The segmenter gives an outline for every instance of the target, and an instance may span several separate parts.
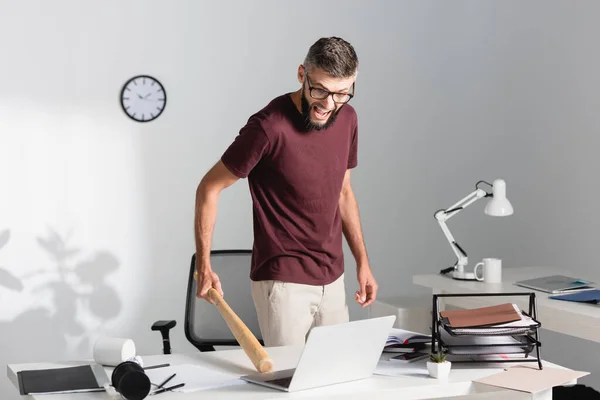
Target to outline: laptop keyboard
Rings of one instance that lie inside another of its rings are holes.
[[[282,378],[274,379],[266,381],[266,382],[287,388],[288,388],[292,379],[292,377],[284,377],[286,378]]]

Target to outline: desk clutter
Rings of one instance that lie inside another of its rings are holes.
[[[460,294],[434,294],[433,299],[431,353],[440,352],[445,353],[449,361],[456,362],[537,362],[539,370],[543,369],[540,353],[540,344],[538,332],[541,324],[537,319],[537,312],[535,300],[535,293],[510,293]],[[498,305],[472,309],[448,310],[440,311],[439,300],[448,297],[480,297],[478,296],[505,297],[529,297],[528,313],[519,309],[518,305],[511,303],[502,303]]]
[[[136,355],[135,345],[131,339],[101,337],[96,341],[93,352],[94,363],[64,367],[21,371],[16,373],[20,395],[77,393],[106,391],[109,396],[124,400],[142,400],[150,396],[169,391],[175,391],[184,393],[245,383],[236,375],[220,372],[202,366],[187,364],[173,366],[166,364],[144,366],[142,358]]]
[[[184,392],[160,397],[171,398],[178,397],[184,393],[199,390],[226,387],[214,393],[191,395],[196,397],[265,398],[268,394],[233,385],[244,385],[238,368],[219,368],[227,364],[235,366],[243,354],[240,350],[218,351],[213,354],[196,357],[153,357],[150,365],[144,366],[130,359],[120,363],[113,369],[96,363],[88,364],[56,364],[36,363],[29,371],[25,365],[8,366],[10,380],[16,384],[15,375],[19,376],[19,386],[30,394],[104,390],[109,382],[120,391],[112,394],[114,400],[136,400],[168,391]],[[588,374],[587,372],[575,371],[548,363],[542,370],[533,365],[517,365],[506,368],[499,368],[492,363],[492,371],[485,372],[483,366],[455,368],[449,376],[450,366],[439,353],[424,352],[425,356],[436,355],[430,359],[408,357],[416,353],[409,347],[403,347],[409,350],[403,354],[380,354],[385,346],[427,346],[424,340],[435,339],[436,335],[429,335],[392,328],[392,320],[377,332],[376,346],[372,348],[375,356],[381,356],[373,375],[386,375],[392,378],[375,378],[372,384],[372,394],[395,391],[402,398],[422,398],[424,389],[435,398],[450,396],[450,392],[457,394],[477,394],[471,392],[471,382],[480,383],[476,387],[492,386],[533,393],[538,393],[562,384],[570,385],[571,381]],[[273,350],[279,365],[291,367],[300,353],[295,346],[287,348],[283,347]],[[124,386],[148,388],[147,381],[152,383],[152,391],[147,394],[147,389],[136,393],[126,391]],[[319,364],[324,353],[331,355],[327,350],[336,347],[329,343],[313,359]],[[92,399],[111,399],[110,394],[99,393],[83,396]],[[336,371],[341,367],[340,363],[326,365],[326,371]],[[335,392],[328,392],[332,385],[325,385],[321,397],[326,398]],[[354,394],[354,388],[340,386],[340,393]],[[495,340],[495,336],[478,336],[478,340],[485,342]],[[471,340],[473,335],[455,336],[458,341]],[[314,367],[314,363],[301,373],[313,380],[315,376],[305,375]],[[130,375],[137,377],[125,386],[123,379]],[[340,335],[327,334],[321,337],[330,338],[337,342]],[[449,323],[461,315],[449,315],[444,312]],[[508,313],[509,309],[504,304],[499,314]],[[499,394],[505,391],[484,388],[483,392],[495,391]],[[324,355],[325,359],[337,363],[334,357]],[[345,360],[342,365],[359,365],[362,363],[350,363]],[[365,338],[360,336],[355,342],[365,343]],[[35,396],[36,399],[46,398],[51,399],[55,396]],[[66,384],[62,387],[57,387],[58,380]],[[55,398],[65,399],[72,397],[59,395]],[[343,346],[343,349],[358,347],[357,346]],[[433,364],[438,365],[435,371],[431,368]],[[480,308],[472,313],[481,313]],[[357,354],[347,351],[343,354]],[[461,330],[465,324],[460,322]],[[372,378],[366,374],[363,378]],[[370,395],[365,392],[361,396]]]
[[[428,354],[429,358],[393,356],[387,360],[381,359],[374,374],[393,376],[428,376],[439,379],[448,379],[452,363],[469,362],[485,363],[492,366],[498,363],[514,363],[496,373],[474,380],[479,383],[533,394],[565,385],[574,380],[586,376],[590,372],[576,371],[565,368],[543,367],[540,356],[540,343],[538,333],[541,323],[537,319],[537,314],[535,293],[520,293],[466,294],[455,293],[451,294],[434,294],[433,299],[431,335],[398,329],[394,329],[389,336],[384,352],[404,352],[408,355],[412,352]],[[440,310],[439,301],[446,297],[473,297],[476,296],[510,297],[517,296],[525,296],[529,298],[528,311],[523,311],[514,303],[500,301],[497,305],[470,309]]]

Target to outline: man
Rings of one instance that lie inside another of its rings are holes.
[[[217,213],[217,203],[220,192],[242,178],[248,178],[253,204],[254,241],[250,274],[253,297],[265,346],[302,344],[312,326],[347,322],[349,318],[344,286],[344,265],[342,245],[342,235],[346,238],[357,265],[358,290],[354,298],[364,308],[375,300],[378,287],[371,270],[363,240],[357,203],[350,182],[350,170],[357,165],[357,118],[355,109],[347,103],[353,96],[358,67],[358,59],[352,46],[343,39],[333,37],[320,39],[312,45],[297,72],[300,90],[277,97],[250,118],[220,159],[203,178],[197,189],[196,200],[195,231],[197,251],[198,297],[211,301],[206,294],[211,287],[224,294],[217,272],[212,270],[210,263],[211,240]]]

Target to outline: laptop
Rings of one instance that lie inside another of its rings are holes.
[[[264,373],[258,373],[242,376],[241,380],[287,392],[293,392],[368,378],[372,375],[378,363],[396,318],[394,315],[375,318],[371,318],[332,325],[313,327],[309,334],[299,360],[295,368]]]
[[[589,290],[594,289],[593,282],[578,279],[571,277],[560,275],[549,276],[519,281],[515,282],[515,285],[545,292],[555,294],[562,293],[566,293],[583,290]]]

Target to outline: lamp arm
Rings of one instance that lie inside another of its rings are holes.
[[[477,189],[454,204],[444,210],[440,210],[436,212],[436,219],[446,221],[475,202],[481,198],[490,196],[492,195],[482,189],[477,188]]]
[[[456,241],[448,228],[446,222],[441,220],[437,220],[450,245],[457,258],[456,264],[452,268],[459,265],[463,266],[467,265],[468,261],[467,253],[462,248]]]
[[[434,215],[440,226],[453,251],[457,257],[457,260],[453,267],[441,271],[442,273],[446,273],[457,268],[462,270],[462,269],[468,262],[467,252],[458,244],[447,226],[446,221],[448,220],[478,200],[484,197],[489,197],[491,194],[483,190],[476,187],[476,190],[474,191],[446,209],[437,211]]]

